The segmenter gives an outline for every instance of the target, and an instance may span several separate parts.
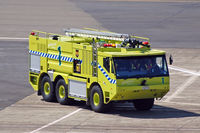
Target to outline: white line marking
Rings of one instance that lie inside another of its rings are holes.
[[[174,66],[169,66],[169,70],[170,69],[182,72],[187,73],[198,76],[200,76],[200,73],[198,72],[193,71],[182,68]]]
[[[23,38],[11,37],[0,37],[0,40],[28,40],[30,38]]]
[[[82,110],[81,108],[79,109],[78,109],[71,113],[62,117],[59,119],[45,125],[37,129],[30,132],[31,133],[35,133],[41,130],[54,124],[60,121],[61,121],[66,118],[71,116],[76,113]]]
[[[172,95],[168,96],[166,100],[164,101],[166,102],[170,102],[171,100],[172,99],[182,92],[182,91],[194,82],[198,77],[199,76],[193,76],[189,78],[189,79],[176,89],[176,90]]]
[[[199,106],[200,106],[200,104],[196,103],[188,103],[176,102],[172,102],[162,101],[163,104],[163,102],[166,103],[175,104],[186,105]]]

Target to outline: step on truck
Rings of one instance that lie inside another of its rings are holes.
[[[149,38],[141,37],[127,34],[123,34],[104,31],[100,31],[88,29],[72,29],[65,29],[65,35],[60,35],[37,31],[31,31],[29,38],[29,81],[34,90],[38,92],[38,95],[42,95],[43,99],[48,102],[55,101],[59,102],[61,104],[70,104],[74,102],[74,100],[85,101],[91,108],[93,110],[97,112],[103,112],[107,110],[111,102],[127,101],[132,102],[137,110],[150,110],[154,104],[154,99],[159,99],[166,95],[169,90],[169,73],[165,55],[165,52],[160,50],[151,49]]]

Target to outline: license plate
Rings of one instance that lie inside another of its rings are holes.
[[[144,90],[148,90],[149,88],[149,86],[143,86],[142,90],[143,89]]]

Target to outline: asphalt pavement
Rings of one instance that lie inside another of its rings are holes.
[[[153,47],[187,48],[200,48],[200,34],[199,30],[200,24],[200,1],[191,1],[183,2],[180,0],[174,0],[173,2],[168,0],[140,0],[142,1],[128,0],[123,1],[121,0],[69,0],[73,2],[84,11],[89,14],[99,22],[105,28],[115,32],[127,33],[131,34],[132,33],[136,35],[150,37],[153,45]]]
[[[8,40],[3,40],[5,41],[0,40],[0,89],[0,110],[16,102],[33,93],[33,91],[30,87],[28,80],[28,41],[15,41],[17,40],[12,41]]]
[[[33,1],[31,0],[5,0],[7,1],[0,0],[0,102],[0,132],[4,133],[13,132],[19,133],[24,132],[34,133],[35,132],[132,132],[148,132],[157,133],[163,132],[200,133],[200,93],[199,89],[200,71],[200,37],[199,29],[200,25],[200,2],[197,0],[188,1],[184,0],[144,0],[140,1],[136,0],[73,0],[58,0],[60,1],[46,0],[42,1],[38,0]],[[31,30],[39,30],[56,33],[63,34],[62,28],[71,27],[81,28],[88,27],[100,29],[105,29],[116,32],[129,33],[135,33],[135,35],[146,36],[151,38],[152,47],[161,49],[167,51],[167,59],[171,53],[174,59],[174,64],[170,67],[170,92],[160,101],[156,101],[154,108],[148,112],[137,112],[130,103],[118,104],[114,104],[111,112],[103,114],[93,112],[84,104],[80,103],[70,106],[64,106],[57,103],[49,103],[44,101],[34,93],[28,82],[28,36]]]
[[[58,2],[53,0],[44,1],[36,0],[17,0],[19,1],[11,0],[6,1],[0,0],[0,56],[0,110],[16,102],[33,93],[33,90],[30,86],[28,80],[28,39],[29,35],[32,30],[39,30],[50,33],[64,34],[63,28],[77,27],[75,28],[92,27],[90,28],[100,27],[100,24],[93,18],[88,14],[84,12],[80,9],[76,7],[74,3],[68,1],[62,0]]]
[[[53,0],[18,0],[9,0],[3,1],[5,0],[0,0],[0,28],[1,32],[0,33],[0,37],[18,37],[27,38],[29,34],[32,30],[39,30],[47,32],[63,34],[63,28],[78,27],[76,28],[89,27],[93,27],[91,28],[99,27],[100,25],[94,18],[90,17],[90,15],[82,11],[82,9],[77,8],[75,4],[74,3],[67,0],[61,0],[57,1]]]

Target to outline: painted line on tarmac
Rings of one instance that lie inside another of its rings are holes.
[[[196,103],[192,103],[178,102],[172,102],[162,101],[162,103],[168,103],[173,104],[186,105],[199,106],[200,106],[200,104]]]
[[[182,72],[194,75],[199,76],[200,76],[200,73],[198,72],[193,71],[186,69],[174,66],[169,66],[169,69]]]
[[[192,84],[192,83],[199,77],[195,75],[195,76],[190,77],[188,80],[178,87],[174,93],[166,98],[165,101],[166,102],[170,102],[171,100],[182,92],[183,92],[183,90]]]
[[[28,40],[30,38],[23,38],[11,37],[0,37],[0,40]]]
[[[37,129],[30,132],[31,133],[35,133],[45,128],[55,124],[63,120],[64,119],[69,117],[73,115],[82,110],[82,108],[80,108],[71,113],[62,117],[61,118],[56,120],[41,127]]]
[[[182,92],[183,92],[183,90],[189,86],[200,76],[200,72],[196,72],[186,69],[174,66],[169,66],[169,70],[170,69],[177,71],[183,72],[186,73],[194,75],[188,79],[188,80],[178,87],[174,93],[166,98],[164,101],[166,102],[170,102],[171,100]]]

